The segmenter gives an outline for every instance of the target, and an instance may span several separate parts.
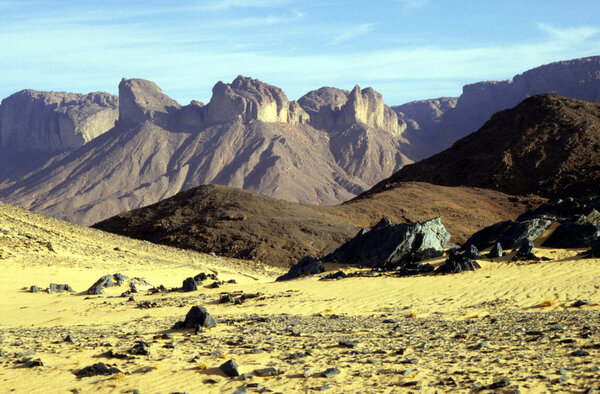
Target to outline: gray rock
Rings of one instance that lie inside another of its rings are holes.
[[[502,257],[504,253],[503,250],[502,246],[500,242],[496,242],[488,255],[489,258],[498,258]]]
[[[522,221],[515,222],[498,240],[501,244],[503,248],[512,249],[523,243],[523,241],[532,241],[544,233],[553,222],[550,220],[536,218]]]
[[[236,362],[232,360],[229,360],[221,365],[219,368],[226,376],[231,377],[235,377],[240,376],[238,369],[238,366]]]
[[[51,293],[62,293],[66,291],[70,292],[74,292],[74,290],[67,284],[58,284],[52,283],[49,285],[48,292]]]
[[[192,277],[188,277],[183,281],[182,290],[185,292],[196,291],[197,289],[197,282]]]
[[[324,272],[324,268],[321,262],[317,258],[312,255],[308,255],[300,260],[293,266],[290,269],[287,273],[277,278],[276,281],[284,281],[294,279],[305,276],[317,274]]]
[[[328,369],[320,373],[319,374],[320,377],[329,378],[330,378],[339,374],[340,373],[339,369],[335,368],[328,368]]]
[[[443,255],[445,249],[449,244],[450,235],[442,223],[439,217],[420,223],[407,223],[395,224],[386,218],[381,219],[370,231],[362,230],[352,239],[338,248],[331,254],[325,257],[323,261],[333,261],[343,264],[355,265],[393,267],[416,262]]]
[[[465,271],[473,271],[482,267],[475,261],[457,252],[451,252],[449,258],[434,272],[437,274],[442,274],[459,273]]]
[[[74,372],[75,375],[79,377],[90,377],[100,375],[110,375],[122,372],[118,368],[107,365],[103,363],[97,363],[90,366],[86,367]]]
[[[208,328],[212,328],[217,326],[217,322],[208,312],[204,307],[200,306],[193,306],[188,312],[184,321],[175,324],[174,329],[179,329],[183,328],[187,329],[199,327]]]

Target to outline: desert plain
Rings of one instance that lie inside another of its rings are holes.
[[[499,259],[480,259],[481,269],[450,275],[422,275],[405,278],[353,268],[327,266],[333,273],[339,268],[351,276],[336,280],[321,280],[328,273],[283,283],[273,280],[284,271],[277,268],[138,241],[50,218],[0,203],[0,317],[0,386],[3,392],[41,393],[56,392],[173,393],[312,392],[316,391],[343,392],[583,392],[598,388],[600,373],[600,259],[583,259],[580,250],[536,248],[536,254],[549,260],[511,262],[511,253]],[[219,324],[203,331],[171,329],[194,305],[204,306]],[[118,286],[108,287],[99,295],[87,295],[87,290],[99,277],[120,273],[130,278]],[[195,291],[178,291],[184,279],[203,273],[217,275],[219,287],[209,278]],[[108,375],[77,377],[78,371],[100,362],[121,371]],[[124,294],[132,278],[141,278],[152,284],[131,295]],[[237,363],[240,376],[228,378],[219,367],[231,359]],[[74,292],[49,293],[44,290],[52,283],[70,285]],[[174,291],[148,291],[161,285]],[[428,262],[439,266],[444,256]],[[29,291],[34,284],[41,289],[36,294]]]

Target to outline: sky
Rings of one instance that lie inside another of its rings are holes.
[[[282,88],[291,101],[310,91],[326,85],[350,90],[354,85],[369,86],[382,93],[386,104],[395,105],[414,100],[460,95],[463,85],[483,80],[503,80],[534,67],[556,61],[600,55],[600,0],[522,0],[359,0],[246,0],[195,1],[117,0],[0,0],[0,99],[22,89],[80,92],[102,91],[117,94],[120,78],[143,78],[156,82],[167,95],[186,105],[192,99],[209,102],[213,85],[218,81],[230,82],[238,75],[248,76]]]

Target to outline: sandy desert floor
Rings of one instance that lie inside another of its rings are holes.
[[[581,259],[578,250],[538,249],[537,254],[552,259],[544,262],[512,262],[508,259],[480,260],[481,270],[453,275],[400,278],[385,275],[324,281],[317,277],[282,283],[273,282],[280,271],[263,266],[149,244],[69,224],[0,204],[0,391],[24,393],[87,392],[193,393],[274,392],[405,392],[409,391],[582,392],[600,385],[600,259]],[[216,273],[221,281],[236,280],[212,289],[210,279],[196,292],[141,292],[121,298],[127,286],[107,288],[101,296],[84,293],[99,277],[117,272],[169,288],[180,287],[184,279],[202,272]],[[170,330],[195,305],[204,306],[219,324],[196,335],[192,330]],[[78,377],[73,373],[100,361],[122,371],[108,376]],[[50,283],[68,283],[76,292],[57,294],[27,292],[31,285],[47,288]],[[241,376],[229,379],[218,367],[231,359],[238,363]],[[258,293],[241,303],[218,303],[226,293],[234,299]],[[137,341],[143,341],[149,355],[130,354]],[[579,300],[591,302],[579,307],[572,306]],[[44,366],[30,366],[38,358]],[[64,341],[69,334],[73,342]]]

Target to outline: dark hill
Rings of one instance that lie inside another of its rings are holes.
[[[372,226],[384,215],[396,222],[420,221],[439,216],[452,235],[452,242],[462,243],[474,232],[499,220],[513,219],[527,209],[538,205],[542,200],[536,197],[516,198],[494,191],[461,187],[453,188],[420,183],[406,183],[403,187],[377,194],[365,199],[331,207],[305,205],[276,199],[248,191],[215,185],[207,185],[188,190],[152,205],[124,213],[96,224],[95,228],[153,242],[238,258],[258,260],[271,265],[288,267],[306,254],[324,255],[357,233],[359,228]]]
[[[417,181],[449,186],[464,186],[489,188],[515,195],[535,194],[547,197],[600,195],[600,105],[583,100],[566,98],[553,94],[544,94],[528,98],[514,108],[497,113],[478,131],[458,141],[450,148],[423,161],[406,166],[362,195],[358,199],[392,188],[399,182]]]

